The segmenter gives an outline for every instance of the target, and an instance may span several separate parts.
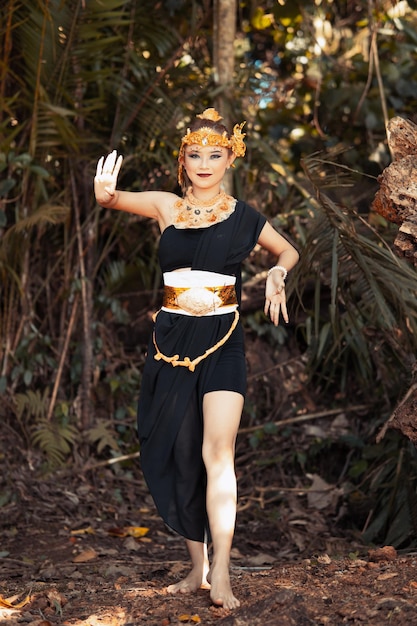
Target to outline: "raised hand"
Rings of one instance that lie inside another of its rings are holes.
[[[113,150],[106,158],[102,157],[99,159],[94,180],[94,187],[97,203],[106,205],[110,202],[115,194],[117,179],[123,160],[123,155],[117,155],[117,151]]]

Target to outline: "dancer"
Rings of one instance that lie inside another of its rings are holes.
[[[232,610],[240,605],[231,588],[229,565],[236,515],[237,489],[234,464],[235,444],[246,392],[246,370],[243,332],[239,317],[241,297],[241,264],[258,243],[277,259],[266,279],[264,312],[276,326],[281,316],[288,323],[285,289],[286,274],[298,261],[298,252],[261,214],[244,202],[227,195],[221,187],[224,176],[235,160],[245,154],[243,124],[236,124],[230,134],[215,109],[208,109],[195,118],[182,139],[178,159],[178,179],[184,194],[182,198],[173,193],[158,191],[130,192],[117,190],[116,184],[123,157],[114,151],[99,160],[94,181],[97,202],[104,207],[125,211],[157,220],[160,228],[159,259],[164,281],[163,304],[154,317],[154,326],[142,377],[138,409],[138,431],[140,443],[142,471],[161,517],[168,526],[185,538],[191,560],[191,571],[184,579],[168,587],[169,593],[191,593],[201,587],[209,588],[212,603]],[[209,541],[212,546],[212,561],[210,567],[207,548]]]

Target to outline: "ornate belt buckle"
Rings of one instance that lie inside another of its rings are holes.
[[[202,316],[211,312],[222,305],[222,300],[214,290],[210,290],[206,288],[194,287],[188,289],[177,296],[177,303],[179,307],[188,313],[197,316]]]

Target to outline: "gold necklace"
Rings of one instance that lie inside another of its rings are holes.
[[[190,187],[187,191],[185,197],[177,201],[174,206],[175,212],[173,222],[174,226],[179,229],[196,228],[206,228],[227,219],[235,210],[236,200],[222,191],[213,198],[205,201],[195,198]]]

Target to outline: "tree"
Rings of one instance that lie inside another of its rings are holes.
[[[220,88],[219,94],[216,99],[216,106],[218,110],[223,112],[225,117],[224,121],[227,128],[232,128],[231,112],[228,105],[233,101],[233,91],[235,76],[235,57],[234,48],[236,33],[236,15],[237,11],[236,0],[215,0],[214,4],[213,25],[213,64],[214,84]],[[232,181],[230,177],[225,179],[225,185],[227,193],[232,193]]]
[[[4,415],[16,414],[29,439],[43,428],[51,440],[63,426],[80,427],[88,438],[97,419],[112,433],[121,431],[117,419],[132,419],[147,330],[148,310],[157,302],[160,279],[157,266],[154,225],[130,216],[109,214],[94,204],[91,182],[97,157],[115,147],[126,156],[120,182],[125,189],[174,189],[178,138],[190,117],[220,98],[230,122],[247,120],[247,158],[237,163],[233,175],[234,194],[244,197],[305,247],[319,231],[321,246],[311,246],[303,256],[312,262],[292,282],[302,296],[304,309],[298,312],[297,336],[307,353],[308,375],[333,393],[346,393],[347,385],[357,385],[364,393],[392,402],[405,368],[391,356],[412,349],[405,329],[394,324],[398,306],[403,313],[410,308],[409,300],[391,302],[388,291],[377,289],[365,270],[371,251],[379,260],[382,247],[390,258],[388,284],[399,283],[404,295],[414,274],[390,261],[391,229],[371,213],[367,228],[368,202],[376,188],[375,178],[387,160],[381,86],[375,72],[375,41],[388,111],[398,107],[410,112],[416,91],[413,47],[415,13],[401,3],[406,15],[393,14],[394,8],[358,3],[261,2],[253,3],[216,2],[214,15],[207,0],[111,1],[46,0],[37,2],[9,0],[2,14],[1,116],[0,249],[1,293],[0,390],[6,397]],[[254,285],[260,284],[269,259],[255,257],[245,270]],[[261,314],[248,311],[247,326],[278,343],[283,336],[270,336]],[[353,269],[343,252],[346,241],[357,262]],[[359,293],[349,282],[351,271],[366,291]],[[382,345],[388,360],[381,364],[373,346]],[[368,251],[364,264],[356,246],[364,246]],[[386,312],[372,324],[375,310]],[[388,380],[389,395],[380,390]]]
[[[191,70],[186,63],[174,67],[184,53],[187,40],[181,37],[164,6],[157,21],[153,22],[154,3],[112,0],[104,5],[94,0],[61,2],[57,0],[34,3],[9,0],[2,14],[3,47],[2,52],[1,160],[3,173],[0,213],[3,235],[0,246],[1,292],[1,392],[7,391],[7,410],[16,413],[29,438],[40,430],[46,434],[43,441],[51,447],[58,425],[77,422],[85,432],[94,422],[93,389],[96,372],[106,367],[98,347],[100,327],[96,319],[101,304],[94,294],[100,287],[107,293],[103,298],[123,320],[123,311],[109,295],[112,265],[107,259],[116,245],[122,248],[128,239],[122,233],[122,218],[110,227],[94,204],[92,193],[93,164],[101,153],[113,147],[139,155],[135,160],[142,163],[136,175],[143,186],[150,186],[156,168],[166,168],[168,149],[162,145],[170,140],[163,130],[171,125],[184,96],[181,87],[169,90],[170,72],[176,71],[179,84]],[[143,286],[152,286],[156,265],[143,260],[135,269]],[[132,260],[138,253],[138,245],[130,243],[124,266],[118,261],[118,277],[134,269]],[[57,438],[55,452],[67,450],[62,439]],[[150,234],[137,238],[145,248]],[[164,93],[160,86],[165,80],[168,86]]]
[[[399,225],[399,230],[394,242],[394,246],[399,256],[406,259],[417,267],[417,182],[415,174],[415,160],[417,153],[417,126],[409,120],[394,116],[388,123],[388,142],[393,161],[382,173],[378,179],[380,187],[376,194],[372,205],[373,209],[389,221]],[[378,441],[382,439],[389,427],[398,429],[417,446],[417,365],[415,361],[411,370],[411,383],[404,397],[399,403],[379,434]]]

